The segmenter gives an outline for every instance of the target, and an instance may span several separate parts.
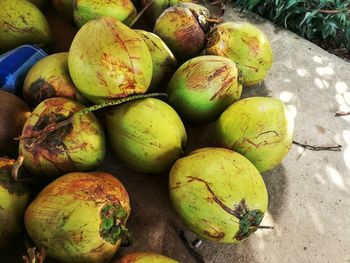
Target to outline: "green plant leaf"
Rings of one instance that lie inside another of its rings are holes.
[[[341,24],[346,24],[347,20],[348,22],[349,20],[348,14],[343,12],[343,13],[336,14],[335,17],[339,22]]]
[[[288,12],[284,19],[284,24],[285,28],[288,28],[288,26],[287,22],[289,17],[293,15],[293,13],[292,12]]]
[[[276,11],[275,15],[273,19],[277,19],[282,13],[284,9],[284,5],[282,5],[276,9]]]
[[[288,9],[296,5],[299,1],[295,0],[290,0],[286,3],[285,8],[286,9]]]
[[[343,42],[344,47],[347,48],[348,51],[350,51],[350,27],[348,27],[345,31],[344,33]]]
[[[311,12],[308,12],[306,13],[304,18],[300,24],[299,26],[301,26],[305,23],[311,22],[310,21],[313,17],[319,10],[315,10]]]
[[[323,39],[324,38],[326,38],[336,33],[337,28],[339,27],[337,25],[334,20],[333,22],[331,19],[331,21],[327,21],[324,26],[322,32]]]
[[[247,8],[267,18],[284,27],[310,39],[319,38],[328,40],[340,47],[346,47],[349,51],[350,41],[350,15],[349,8],[350,0],[273,0],[239,0],[234,2],[238,4],[243,8]]]

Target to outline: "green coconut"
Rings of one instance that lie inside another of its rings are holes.
[[[237,243],[241,241],[257,230],[267,209],[268,201],[268,196],[264,182],[261,176],[255,167],[246,158],[239,154],[230,150],[221,148],[202,148],[191,153],[187,156],[177,160],[171,169],[169,181],[170,195],[171,201],[176,211],[190,229],[194,232],[202,237],[215,242],[224,243]]]
[[[159,16],[168,8],[174,5],[187,2],[194,2],[190,0],[141,0],[142,7],[144,8],[148,6],[149,4],[151,5],[147,8],[146,13],[150,21],[153,27],[155,23]]]
[[[216,145],[229,148],[242,154],[254,164],[261,173],[267,171],[278,165],[286,156],[292,144],[294,123],[293,119],[283,103],[278,99],[266,97],[251,97],[237,102],[225,110],[220,117],[216,125],[216,132],[215,137],[216,141]]]
[[[210,15],[209,10],[202,6],[192,3],[182,3],[170,7],[165,10],[156,21],[153,32],[161,38],[167,45],[179,61],[185,61],[198,55],[205,48],[206,40],[206,34],[209,29],[209,23],[207,19]]]
[[[21,134],[24,125],[27,119],[31,115],[31,110],[27,104],[22,100],[18,97],[11,93],[1,90],[0,91],[0,151],[1,155],[6,156],[16,157],[18,154],[18,140],[16,140]]]
[[[68,65],[68,53],[57,53],[46,57],[37,62],[29,71],[26,76],[23,87],[23,97],[31,106],[37,106],[41,102],[46,99],[54,97],[63,97],[75,100],[81,103],[87,103],[86,99],[81,96],[74,85],[69,74]]]
[[[179,263],[179,261],[170,258],[160,254],[149,252],[135,252],[122,257],[122,258],[116,261],[115,263]]]
[[[249,23],[243,22],[227,22],[221,24],[214,28],[210,34],[206,50],[207,54],[222,56],[230,58],[235,62],[242,72],[243,86],[254,86],[262,81],[272,65],[272,52],[269,41],[262,31],[261,31],[256,27]]]
[[[175,73],[171,79],[167,87],[168,101],[180,115],[188,121],[198,123],[212,121],[216,119],[226,108],[239,99],[241,95],[242,87],[238,80],[238,70],[234,62],[227,58],[216,56],[201,56],[189,60],[182,65]]]
[[[148,91],[152,91],[164,89],[161,85],[167,82],[170,77],[175,69],[177,65],[177,61],[170,49],[167,46],[158,36],[152,33],[142,30],[135,30],[142,38],[146,44],[150,52],[152,60],[153,65],[152,80]]]
[[[150,98],[123,104],[108,111],[106,115],[106,123],[108,136],[110,145],[113,151],[120,160],[124,162],[127,166],[136,171],[146,173],[161,173],[167,170],[182,153],[182,149],[187,140],[185,128],[180,118],[172,107],[161,100]]]
[[[86,22],[103,16],[112,17],[122,22],[128,26],[136,17],[137,12],[135,7],[132,2],[133,1],[127,0],[75,0],[74,5],[73,14],[75,23],[79,27],[83,26]]]
[[[34,44],[47,45],[51,40],[51,35],[49,26],[45,17],[35,5],[25,0],[1,0],[0,3],[0,53],[5,52],[25,44]]]
[[[16,236],[22,232],[23,228],[23,218],[25,209],[30,197],[30,191],[29,187],[22,182],[15,182],[11,177],[11,172],[14,164],[14,160],[4,158],[0,158],[0,248],[5,246]]]
[[[86,108],[80,104],[72,100],[64,98],[52,98],[44,101],[37,106],[24,125],[19,147],[19,154],[24,157],[23,166],[34,174],[43,177],[50,179],[69,172],[78,171],[90,171],[96,169],[103,161],[105,154],[105,139],[103,130],[101,125],[93,113],[74,114]]]
[[[130,237],[125,226],[130,213],[130,209],[128,193],[120,181],[110,174],[102,172],[85,173],[78,172],[65,175],[57,179],[44,188],[25,211],[25,224],[27,232],[38,248],[45,248],[46,255],[60,262],[102,263],[109,262],[122,243],[122,239]]]
[[[139,35],[134,31],[116,19],[109,17],[102,17],[102,18],[90,21],[81,28],[76,35],[69,50],[68,64],[71,77],[79,92],[85,97],[93,102],[98,103],[109,100],[127,96],[133,94],[141,94],[146,92],[152,79],[152,61],[150,53],[147,46]]]

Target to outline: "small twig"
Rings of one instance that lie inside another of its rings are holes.
[[[295,144],[306,149],[314,151],[341,151],[341,145],[333,146],[315,146],[307,144],[305,144],[295,141],[293,141],[293,144]]]
[[[272,226],[264,226],[258,225],[260,226],[255,226],[249,227],[252,229],[274,229],[274,227]]]
[[[335,117],[336,115],[336,117],[341,116],[345,116],[350,115],[350,111],[346,112],[342,111],[336,111]]]
[[[343,9],[332,9],[334,10],[326,9],[320,9],[319,8],[318,13],[327,14],[336,14],[341,13],[345,11],[348,13],[350,13],[350,8],[346,9],[347,10]],[[306,8],[306,4],[305,6],[306,0],[304,3],[304,7],[308,12],[312,12],[317,8]]]
[[[185,233],[183,230],[180,230],[180,236],[182,241],[188,250],[189,252],[198,263],[205,263],[203,256],[194,248],[196,247],[192,245],[190,241],[186,238]]]
[[[318,11],[319,13],[330,14],[337,14],[345,11],[343,10],[326,10],[322,9]],[[347,13],[350,13],[350,9],[349,10],[348,8]]]
[[[130,29],[131,27],[132,29],[135,24],[149,7],[154,4],[154,1],[153,0],[151,1],[145,5],[145,6],[137,15],[129,25]]]

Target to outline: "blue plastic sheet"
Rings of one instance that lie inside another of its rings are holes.
[[[24,45],[0,55],[0,89],[19,95],[22,93],[22,89],[24,80],[26,75],[33,65],[37,62],[48,55],[48,54],[37,45]]]

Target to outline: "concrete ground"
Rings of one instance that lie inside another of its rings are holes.
[[[272,68],[261,87],[245,91],[245,96],[259,95],[276,97],[285,102],[295,119],[295,141],[322,146],[342,145],[342,152],[320,151],[310,151],[294,145],[283,163],[272,171],[263,175],[269,194],[269,208],[262,224],[274,226],[274,230],[259,230],[245,241],[238,245],[220,245],[205,241],[196,251],[202,255],[205,263],[299,262],[321,263],[326,262],[350,262],[350,144],[350,117],[334,117],[336,110],[350,110],[350,64],[290,32],[282,29],[261,18],[253,19],[244,15],[239,16],[236,10],[227,9],[225,20],[248,20],[264,31],[271,43],[274,55],[274,63]],[[132,213],[128,223],[134,238],[134,246],[120,249],[117,256],[136,251],[153,251],[162,253],[185,263],[198,262],[182,240],[181,230],[190,242],[197,240],[196,236],[187,230],[176,215],[169,202],[167,183],[167,175],[147,175],[134,173],[120,164],[110,153],[100,170],[112,172],[124,183],[130,195],[132,207]],[[209,124],[204,127],[187,126],[189,141],[186,152],[210,144],[213,124]],[[55,36],[60,37],[60,20],[50,18],[56,25]],[[75,29],[68,29],[65,40],[73,38]],[[63,42],[55,43],[62,50],[70,46]],[[0,262],[17,262],[13,260],[4,260],[0,255]]]

